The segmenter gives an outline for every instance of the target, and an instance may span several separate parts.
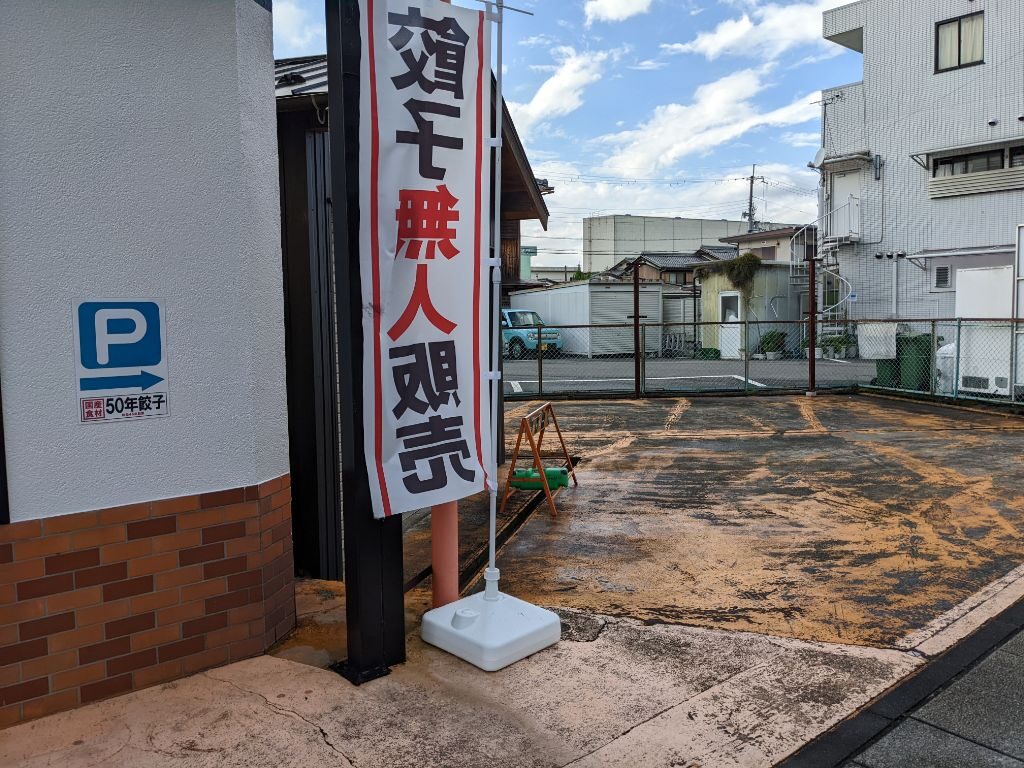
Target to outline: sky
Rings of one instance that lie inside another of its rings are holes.
[[[537,264],[574,266],[581,262],[583,217],[613,213],[736,220],[746,208],[751,165],[757,164],[755,199],[758,220],[801,225],[815,220],[817,173],[806,168],[819,146],[820,89],[861,80],[861,55],[821,39],[822,12],[849,0],[508,0],[534,16],[506,12],[504,94],[537,177],[548,179],[556,193],[546,198],[551,215],[547,232],[534,222],[523,224],[523,244],[538,246]],[[325,52],[324,0],[274,0],[274,56],[287,57]]]

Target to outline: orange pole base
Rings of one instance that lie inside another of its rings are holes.
[[[458,511],[457,501],[431,507],[433,608],[441,607],[459,599],[459,550]]]

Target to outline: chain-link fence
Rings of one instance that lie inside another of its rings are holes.
[[[636,373],[634,334],[636,330],[632,324],[610,324],[604,325],[548,326],[503,329],[504,374],[506,397],[561,396],[593,396],[612,393],[631,393],[635,391]]]
[[[817,325],[813,343],[808,322],[803,321],[545,326],[504,329],[504,386],[507,399],[546,397],[596,397],[612,394],[730,393],[846,389],[861,387],[962,399],[1024,400],[1024,321],[959,319],[861,321]]]
[[[854,324],[861,342],[861,353],[875,358],[875,374],[869,382],[858,382],[865,386],[915,393],[922,393],[960,399],[980,399],[1010,402],[1024,400],[1024,383],[1019,380],[1020,362],[1014,348],[1014,339],[1024,332],[1024,324],[1008,320],[947,319],[924,321],[900,321],[894,334],[889,327],[893,324],[858,322]],[[870,348],[877,344],[876,337],[885,326],[884,350],[880,353]]]

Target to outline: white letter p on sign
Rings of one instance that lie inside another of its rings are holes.
[[[136,309],[128,308],[99,309],[95,315],[96,355],[98,364],[105,365],[110,361],[109,347],[114,344],[124,345],[137,343],[145,337],[147,329],[147,323],[143,314]],[[109,324],[110,320],[130,320],[133,324],[133,329],[126,333],[113,333],[109,331]]]

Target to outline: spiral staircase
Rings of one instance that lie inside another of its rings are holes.
[[[846,333],[849,307],[854,290],[849,280],[840,273],[839,251],[842,246],[860,241],[860,199],[850,196],[843,205],[829,212],[796,232],[791,239],[790,266],[790,284],[800,293],[809,290],[809,272],[807,258],[816,254],[819,259],[816,270],[816,289],[819,323],[819,335],[837,335]]]

